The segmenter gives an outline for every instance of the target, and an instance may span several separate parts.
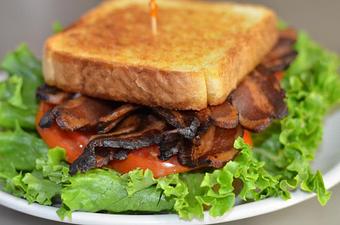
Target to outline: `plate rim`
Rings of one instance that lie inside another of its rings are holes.
[[[291,199],[285,201],[279,198],[270,198],[259,201],[238,205],[234,207],[231,211],[220,217],[215,218],[210,216],[208,212],[204,212],[204,220],[199,220],[195,219],[190,221],[181,220],[177,214],[145,215],[134,215],[112,214],[81,212],[76,212],[72,213],[72,220],[66,219],[63,221],[57,216],[56,211],[59,208],[48,206],[43,206],[36,203],[29,204],[26,200],[16,197],[6,192],[0,191],[0,204],[8,208],[30,215],[37,217],[55,221],[73,224],[97,224],[106,225],[119,224],[124,225],[147,224],[160,224],[167,220],[167,224],[210,224],[233,221],[270,213],[300,203],[309,199],[315,197],[315,193],[307,193],[300,190],[297,190],[292,193]],[[340,176],[336,175],[340,173],[340,162],[324,174],[324,179],[325,187],[329,189],[340,183]],[[253,210],[249,210],[250,206]],[[269,204],[272,207],[268,207]]]

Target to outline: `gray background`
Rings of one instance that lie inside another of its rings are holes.
[[[0,57],[23,41],[28,43],[36,54],[41,55],[41,47],[44,40],[47,36],[51,34],[51,24],[58,19],[62,24],[67,25],[76,19],[86,10],[97,4],[100,0],[0,0]],[[305,30],[326,47],[340,53],[340,0],[268,0],[248,0],[248,2],[262,3],[275,9],[282,18],[297,28]],[[340,185],[332,189],[333,193],[332,198],[326,207],[322,207],[313,199],[290,208],[266,215],[230,223],[231,225],[252,224],[278,224],[282,225],[303,224],[313,225],[326,224],[332,224],[336,225],[340,224]],[[57,224],[61,224],[25,215],[0,206],[0,225],[18,225],[26,224],[33,225],[44,224],[48,225]]]

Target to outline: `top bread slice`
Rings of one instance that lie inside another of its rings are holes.
[[[107,0],[86,14],[70,27],[48,39],[45,44],[43,61],[44,75],[46,83],[70,92],[78,92],[85,95],[111,100],[183,110],[200,110],[205,108],[209,105],[217,105],[223,103],[229,94],[246,75],[256,67],[277,41],[278,33],[276,26],[277,22],[275,14],[270,10],[261,6],[231,3],[218,3],[177,0],[158,0],[159,9],[158,24],[158,35],[153,35],[151,31],[148,0]]]

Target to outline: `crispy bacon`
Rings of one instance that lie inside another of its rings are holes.
[[[161,117],[166,120],[167,123],[177,129],[176,131],[183,136],[188,139],[190,139],[194,138],[198,129],[200,125],[200,121],[194,116],[189,113],[188,113],[172,110],[161,108],[154,108],[153,111]]]
[[[160,142],[161,134],[166,128],[166,123],[163,121],[158,119],[153,116],[149,115],[150,116],[146,116],[140,124],[139,128],[133,132],[125,133],[118,135],[117,136],[117,132],[100,135],[94,135],[91,139],[87,147],[88,148],[95,148],[99,147],[110,148],[120,148],[133,150],[138,148],[147,147],[154,144],[158,144]]]
[[[216,126],[213,143],[213,147],[209,153],[200,157],[199,162],[202,163],[206,162],[209,166],[217,168],[223,167],[226,162],[231,160],[237,155],[238,151],[233,147],[234,145],[235,140],[239,137],[243,135],[243,127],[239,126],[233,129],[225,129],[217,127]]]
[[[71,131],[82,130],[86,130],[93,129],[98,123],[100,118],[107,115],[111,113],[113,109],[113,105],[111,103],[104,101],[83,96],[78,97],[67,101],[55,107],[44,115],[40,123],[40,127],[46,128],[50,126],[53,122],[54,119],[61,129]]]
[[[176,133],[172,133],[166,132],[162,134],[162,139],[159,144],[160,153],[159,155],[159,159],[165,161],[169,159],[180,151],[181,151],[184,146],[183,147],[183,142],[184,142],[183,138],[180,134]]]
[[[161,134],[166,128],[165,122],[157,119],[153,116],[149,115],[144,120],[140,125],[142,125],[135,131],[130,133],[118,135],[109,133],[107,134],[96,135],[92,137],[89,143],[84,150],[83,154],[75,161],[71,164],[70,169],[70,173],[74,174],[78,171],[83,172],[96,167],[97,163],[96,158],[96,149],[99,148],[101,149],[106,148],[110,151],[120,151],[122,148],[128,151],[150,146],[154,144],[159,144],[161,140]]]
[[[180,128],[168,131],[163,134],[163,138],[159,145],[160,147],[160,154],[159,158],[162,160],[166,160],[170,158],[174,155],[178,154],[178,158],[182,165],[193,167],[197,164],[197,159],[203,154],[210,151],[211,144],[213,140],[213,135],[215,127],[213,124],[214,122],[217,126],[226,127],[232,127],[234,122],[236,127],[238,119],[237,116],[237,112],[235,113],[236,117],[233,114],[233,108],[228,102],[219,107],[209,107],[203,110],[196,112],[191,111],[185,112],[167,110],[167,113],[175,112],[171,115],[177,115],[171,117],[167,115],[164,117],[171,118],[177,118],[175,124],[172,119],[172,125],[177,127],[182,121],[188,121],[190,117],[193,121],[189,127],[190,135],[183,134],[183,132],[179,132]],[[224,118],[223,113],[227,113],[233,116],[233,118],[225,117]],[[181,128],[185,130],[189,128]]]
[[[292,29],[287,29],[283,31],[281,31],[279,39],[277,43],[274,47],[269,53],[263,60],[259,66],[257,66],[256,70],[263,74],[271,75],[276,72],[282,71],[288,68],[292,61],[296,58],[297,54],[297,53],[294,49],[294,45],[296,41],[297,37],[297,36],[296,32]]]
[[[123,160],[127,159],[129,151],[130,150],[122,149],[109,149],[102,148],[104,149],[97,149],[96,152],[96,168],[100,168],[105,166],[109,164],[110,161],[115,160]]]
[[[144,117],[138,114],[134,114],[125,118],[121,121],[119,123],[111,133],[110,131],[110,135],[121,135],[126,134],[137,131],[142,126],[143,118]]]
[[[247,129],[256,132],[262,131],[270,125],[272,119],[279,119],[283,117],[287,114],[287,108],[284,99],[284,91],[280,87],[279,81],[273,76],[266,76],[258,73],[258,72],[254,72],[246,78],[230,96],[232,104],[238,109],[240,124]]]
[[[190,167],[194,167],[198,166],[198,160],[201,156],[206,154],[212,149],[213,145],[215,131],[216,127],[212,125],[207,128],[208,129],[201,130],[197,136],[190,142],[187,141],[185,144],[185,147],[181,149],[182,150],[178,152],[178,161],[183,165]]]
[[[135,105],[129,104],[122,104],[124,105],[120,106],[112,111],[111,113],[100,118],[99,117],[99,122],[97,125],[97,129],[99,133],[107,133],[113,129],[121,120],[125,118],[125,116],[138,109],[139,107]]]
[[[195,117],[199,120],[201,128],[202,127],[209,127],[207,126],[211,125],[211,112],[210,107],[207,107],[207,108],[194,113]]]
[[[197,137],[192,143],[186,143],[186,147],[179,151],[178,155],[178,159],[181,164],[190,167],[213,167],[218,168],[223,166],[226,161],[232,160],[236,156],[237,152],[233,147],[234,142],[238,136],[242,136],[244,130],[239,126],[233,129],[225,129],[212,125],[199,135]]]
[[[50,104],[58,105],[61,104],[67,100],[73,98],[74,94],[68,93],[61,90],[55,87],[48,86],[47,84],[43,84],[42,86],[38,87],[36,94],[38,100],[44,101]]]
[[[54,121],[57,123],[60,128],[65,130],[72,131],[81,130],[83,131],[92,130],[96,131],[100,133],[106,133],[112,130],[116,126],[128,115],[138,109],[138,106],[133,105],[129,104],[124,104],[117,107],[116,104],[106,101],[91,98],[84,96],[79,96],[76,98],[67,100],[55,107],[44,115],[39,124],[43,128],[47,128],[51,126]],[[61,95],[61,93],[57,93],[57,95]],[[52,96],[50,99],[54,99]]]
[[[221,128],[231,129],[237,127],[239,121],[238,120],[238,113],[235,107],[232,106],[228,101],[224,103],[217,106],[212,106],[210,107],[211,113],[211,118],[214,124],[215,125]]]

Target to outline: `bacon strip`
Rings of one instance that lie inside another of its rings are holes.
[[[99,122],[97,125],[97,129],[99,133],[107,133],[113,129],[121,120],[125,118],[125,116],[138,109],[139,107],[135,105],[129,104],[122,104],[124,105],[120,106],[112,111],[111,113],[100,118],[99,117]]]
[[[75,131],[79,130],[84,131],[92,130],[96,131],[100,133],[107,133],[120,123],[124,118],[132,112],[136,111],[139,107],[134,105],[128,104],[124,104],[120,106],[116,107],[113,103],[92,98],[84,96],[77,96],[79,97],[67,100],[60,104],[44,115],[39,124],[43,128],[47,128],[51,126],[54,120],[62,130]],[[62,93],[57,92],[57,96],[62,96]],[[49,99],[57,99],[55,98],[50,96]]]
[[[243,136],[243,127],[239,126],[233,129],[224,129],[217,127],[216,128],[214,136],[214,140],[213,147],[210,152],[206,155],[201,156],[199,160],[201,164],[208,163],[206,164],[212,167],[217,168],[223,167],[225,163],[233,159],[238,153],[238,151],[233,147],[235,141],[238,137]]]
[[[215,125],[221,128],[231,129],[237,127],[239,121],[238,117],[238,113],[235,107],[234,107],[228,102],[226,102],[220,105],[210,107],[211,113],[211,118],[214,124]]]
[[[256,132],[261,132],[270,125],[272,119],[279,119],[283,117],[287,114],[287,108],[284,99],[284,91],[280,87],[279,81],[273,76],[267,76],[254,72],[245,79],[231,95],[230,98],[233,106],[234,106],[238,109],[240,124],[247,129]]]
[[[36,94],[37,98],[38,99],[54,105],[58,105],[61,104],[67,100],[72,98],[74,95],[75,94],[68,93],[61,90],[55,87],[48,86],[47,84],[43,84],[42,86],[38,87]]]
[[[178,152],[178,161],[183,165],[190,167],[194,167],[198,166],[198,159],[202,156],[208,153],[213,147],[214,136],[216,126],[212,125],[207,128],[203,130],[202,129],[198,135],[197,135],[193,141],[185,143],[185,147],[180,150],[183,150]]]
[[[177,132],[185,137],[185,138],[190,139],[194,138],[198,129],[200,125],[200,122],[195,116],[187,114],[183,112],[172,110],[161,108],[154,108],[153,111],[165,120],[170,125],[176,128],[177,128]]]
[[[233,129],[225,129],[212,125],[199,135],[197,137],[192,143],[187,143],[185,148],[178,152],[178,159],[181,164],[190,167],[213,167],[218,168],[223,166],[227,161],[232,160],[236,156],[238,152],[233,146],[234,142],[238,136],[242,136],[244,130],[239,126]]]
[[[164,133],[162,139],[159,144],[160,153],[159,155],[159,159],[165,161],[169,159],[173,156],[177,154],[184,148],[183,144],[184,140],[182,136],[177,133]]]
[[[291,29],[287,29],[283,31],[281,31],[279,39],[277,43],[274,47],[269,53],[263,60],[259,66],[257,66],[256,70],[263,74],[271,75],[276,72],[282,71],[288,68],[288,67],[296,57],[297,53],[294,49],[294,45],[296,41],[297,37],[297,33],[293,30]]]
[[[43,128],[49,127],[55,119],[55,121],[61,129],[71,131],[82,130],[86,130],[93,129],[98,123],[100,118],[111,113],[113,111],[113,107],[112,103],[107,102],[100,100],[87,97],[83,96],[78,97],[67,101],[57,106],[43,116],[40,126]]]
[[[123,160],[127,159],[129,151],[125,149],[116,149],[112,150],[104,149],[102,151],[98,150],[96,152],[96,168],[100,168],[105,166],[109,164],[110,161],[115,160]]]
[[[74,174],[78,171],[84,172],[92,168],[96,168],[97,164],[96,155],[96,148],[102,149],[104,148],[110,151],[120,151],[123,149],[128,151],[150,146],[154,144],[159,144],[161,139],[161,134],[166,129],[166,125],[163,121],[159,120],[152,116],[147,116],[141,124],[141,127],[137,131],[125,134],[118,135],[114,134],[110,134],[96,135],[92,137],[89,143],[84,150],[83,154],[76,160],[71,164],[70,169],[70,173]]]

